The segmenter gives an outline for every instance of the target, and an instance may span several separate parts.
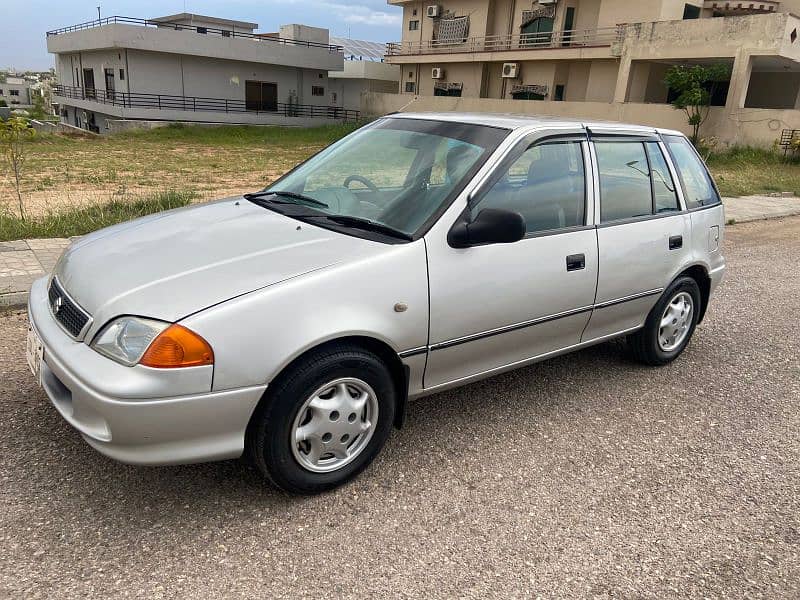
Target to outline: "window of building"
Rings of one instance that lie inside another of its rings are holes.
[[[520,29],[520,41],[521,45],[549,45],[552,39],[552,35],[554,24],[554,19],[550,17],[537,17],[522,25]]]
[[[12,89],[11,91],[10,89],[10,96],[19,96],[19,90]]]
[[[527,234],[585,225],[586,184],[582,146],[579,142],[554,142],[529,147],[504,170],[500,171],[499,178],[473,208],[473,215],[485,208],[497,208],[518,212],[525,218]]]
[[[418,12],[419,11],[415,8],[416,9],[412,9],[412,16],[417,16]]]
[[[337,92],[331,92],[331,103],[335,105],[337,103],[338,99],[338,97]]]
[[[701,8],[702,7],[686,3],[684,9],[683,18],[684,20],[699,19],[701,15]]]
[[[0,89],[0,96],[3,96],[4,94],[4,90],[2,89]]]
[[[229,37],[231,36],[231,32],[227,30],[222,30],[221,35],[222,33],[222,37]]]
[[[325,91],[324,87],[320,86],[312,86],[312,96],[323,96],[325,95]]]
[[[557,84],[554,89],[554,93],[553,100],[556,101],[563,101],[565,96],[565,85],[561,84]]]
[[[415,31],[419,29],[419,20],[410,20],[409,23],[409,30],[411,31]]]
[[[405,92],[410,93],[414,93],[415,91],[415,82],[414,82],[408,81],[410,82],[405,82]]]
[[[543,100],[546,98],[548,91],[547,86],[535,85],[515,85],[511,91],[512,98],[516,100]]]
[[[600,189],[601,221],[605,222],[651,215],[653,210],[652,189],[648,163],[644,145],[640,142],[595,142],[598,165]]]
[[[461,97],[462,95],[463,83],[434,82],[434,96],[440,96]]]
[[[718,194],[704,165],[689,141],[685,137],[675,136],[664,136],[664,140],[671,155],[676,169],[681,180],[687,206],[690,209],[716,204],[720,202]]]
[[[660,147],[656,142],[647,142],[645,145],[648,156],[652,178],[653,190],[656,214],[680,210],[677,194],[676,187],[668,168]]]
[[[207,34],[207,28],[205,27],[197,27],[196,29],[197,33],[203,34]]]
[[[414,74],[413,71],[409,71],[408,73],[408,77],[409,79],[413,78]]]
[[[126,80],[125,79],[125,70],[121,68],[119,70],[119,77],[120,81]]]

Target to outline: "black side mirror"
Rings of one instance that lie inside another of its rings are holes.
[[[451,229],[448,234],[448,242],[451,247],[458,248],[465,248],[478,245],[500,243],[511,243],[516,242],[524,238],[526,234],[526,226],[523,216],[517,212],[500,209],[487,209],[482,210],[472,222],[468,220],[468,211]]]

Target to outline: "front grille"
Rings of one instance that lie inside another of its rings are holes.
[[[72,337],[77,338],[88,322],[90,317],[71,299],[63,289],[55,277],[51,281],[48,292],[49,302],[52,312],[56,319],[61,325]]]

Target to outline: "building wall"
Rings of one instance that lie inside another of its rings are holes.
[[[419,97],[409,103],[409,97],[393,94],[364,94],[361,112],[366,115],[376,116],[398,111],[433,111],[437,112],[460,111],[544,115],[591,120],[606,120],[679,130],[687,134],[691,132],[683,112],[666,105],[627,103],[563,102],[507,100],[468,98]],[[722,146],[737,145],[750,145],[769,148],[780,134],[780,129],[772,129],[770,123],[780,122],[782,127],[800,129],[800,110],[744,109],[730,113],[723,107],[712,107],[708,120],[700,131],[702,136],[716,136]]]
[[[21,84],[9,83],[0,83],[0,99],[4,99],[10,108],[31,106],[31,89],[28,83]],[[16,95],[12,95],[12,92],[16,92]]]

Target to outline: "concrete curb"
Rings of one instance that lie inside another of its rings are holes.
[[[0,313],[11,312],[26,309],[28,300],[29,292],[12,292],[8,293],[0,294]]]

